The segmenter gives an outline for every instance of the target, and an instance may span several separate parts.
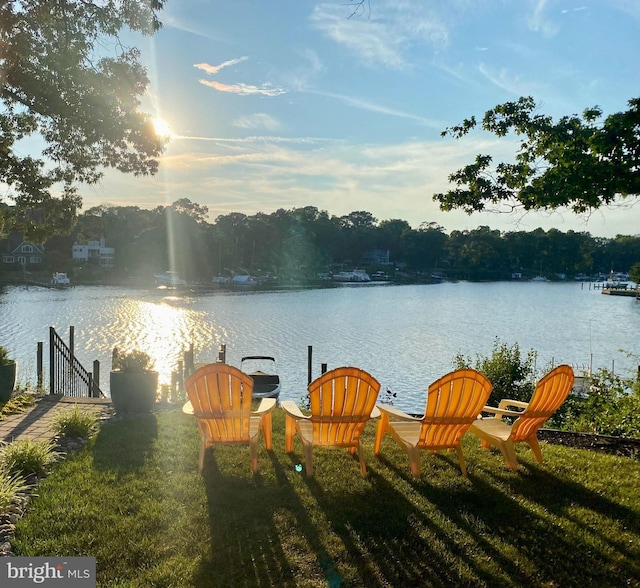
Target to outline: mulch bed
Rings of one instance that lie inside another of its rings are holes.
[[[632,439],[610,436],[554,430],[555,429],[541,429],[538,433],[538,439],[547,442],[577,448],[587,449],[620,456],[636,459],[640,459],[640,439]]]

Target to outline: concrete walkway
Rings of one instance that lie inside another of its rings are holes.
[[[9,442],[23,439],[40,440],[50,440],[55,436],[52,427],[56,415],[63,411],[72,410],[76,404],[80,410],[93,412],[100,418],[107,418],[114,414],[110,398],[83,398],[55,395],[46,395],[39,398],[36,403],[25,411],[17,414],[9,415],[0,421],[0,441]]]

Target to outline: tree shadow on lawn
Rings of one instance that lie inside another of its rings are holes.
[[[485,539],[483,526],[468,507],[469,497],[480,491],[491,502],[505,499],[504,495],[494,488],[475,489],[457,470],[457,460],[441,460],[436,475],[454,479],[445,489],[429,487],[428,481],[414,481],[407,467],[399,466],[382,456],[375,466],[369,467],[370,492],[365,496],[350,494],[345,486],[345,493],[326,492],[320,475],[306,481],[319,505],[327,515],[334,531],[342,540],[349,554],[349,559],[357,564],[361,585],[388,586],[479,586],[526,585],[530,583],[530,577],[515,565],[511,557]],[[512,505],[515,515],[519,514],[519,507]],[[392,482],[388,476],[399,478]]]
[[[237,450],[232,447],[216,447],[214,452],[207,451],[203,473],[207,496],[211,534],[211,553],[203,559],[193,578],[193,585],[202,588],[210,586],[270,586],[295,587],[300,585],[315,586],[337,586],[341,584],[314,523],[274,452],[269,452],[276,480],[265,480],[259,472],[251,478],[237,476],[227,467],[223,470],[216,460],[216,451]]]
[[[158,426],[155,414],[143,414],[127,420],[106,423],[101,426],[94,445],[94,467],[99,470],[116,470],[122,475],[134,472],[142,468],[153,451],[154,442],[158,436]],[[130,425],[135,418],[135,426]]]
[[[640,513],[608,499],[604,496],[587,488],[581,484],[553,474],[536,463],[522,460],[518,474],[509,482],[515,493],[520,495],[530,502],[562,519],[586,536],[577,548],[583,553],[589,553],[589,577],[594,578],[598,573],[598,561],[602,569],[600,573],[601,586],[606,583],[611,567],[616,567],[622,575],[640,582]],[[601,532],[603,527],[585,526],[585,515],[576,516],[575,510],[579,508],[582,512],[589,511],[596,516],[606,518],[607,533]],[[614,553],[614,557],[604,554],[596,555],[593,545],[603,544]],[[582,562],[579,561],[573,570],[582,568]]]
[[[445,455],[429,456],[423,475],[417,481],[410,475],[408,467],[402,467],[383,456],[378,463],[382,467],[370,468],[371,494],[365,497],[324,491],[321,476],[307,480],[318,503],[329,519],[334,532],[340,536],[349,553],[349,559],[358,563],[362,584],[402,586],[456,585],[493,586],[555,585],[559,578],[585,586],[601,586],[625,584],[639,580],[638,550],[612,536],[607,536],[595,529],[584,529],[584,524],[565,510],[568,505],[576,503],[592,510],[594,515],[623,520],[630,533],[638,533],[637,513],[611,501],[575,482],[554,476],[533,465],[527,474],[506,471],[494,481],[495,470],[473,474],[466,481],[459,473],[456,459]],[[407,490],[397,492],[398,481],[389,482],[389,475],[400,478]],[[378,570],[371,569],[376,562],[384,562]]]

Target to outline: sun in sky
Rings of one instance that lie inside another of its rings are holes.
[[[155,118],[153,121],[154,130],[156,135],[160,137],[167,137],[172,138],[173,134],[169,125],[164,119],[160,118]]]

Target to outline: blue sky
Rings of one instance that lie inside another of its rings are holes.
[[[607,114],[627,109],[627,100],[640,95],[640,2],[636,0],[372,0],[355,16],[346,0],[169,0],[161,16],[165,27],[152,38],[135,39],[149,70],[151,84],[144,108],[169,124],[173,136],[156,177],[140,179],[109,172],[100,185],[82,188],[85,206],[134,204],[146,209],[185,197],[209,208],[210,220],[233,211],[251,214],[311,205],[338,217],[360,209],[371,212],[378,220],[405,219],[416,229],[422,222],[438,222],[448,232],[486,226],[506,231],[556,228],[588,231],[597,236],[640,233],[640,205],[614,207],[580,218],[567,211],[527,215],[443,213],[431,196],[448,188],[447,176],[480,153],[493,153],[497,162],[513,153],[513,142],[477,132],[461,141],[441,138],[440,131],[474,114],[478,117],[497,104],[531,94],[541,105],[541,111],[556,118],[597,105]]]

